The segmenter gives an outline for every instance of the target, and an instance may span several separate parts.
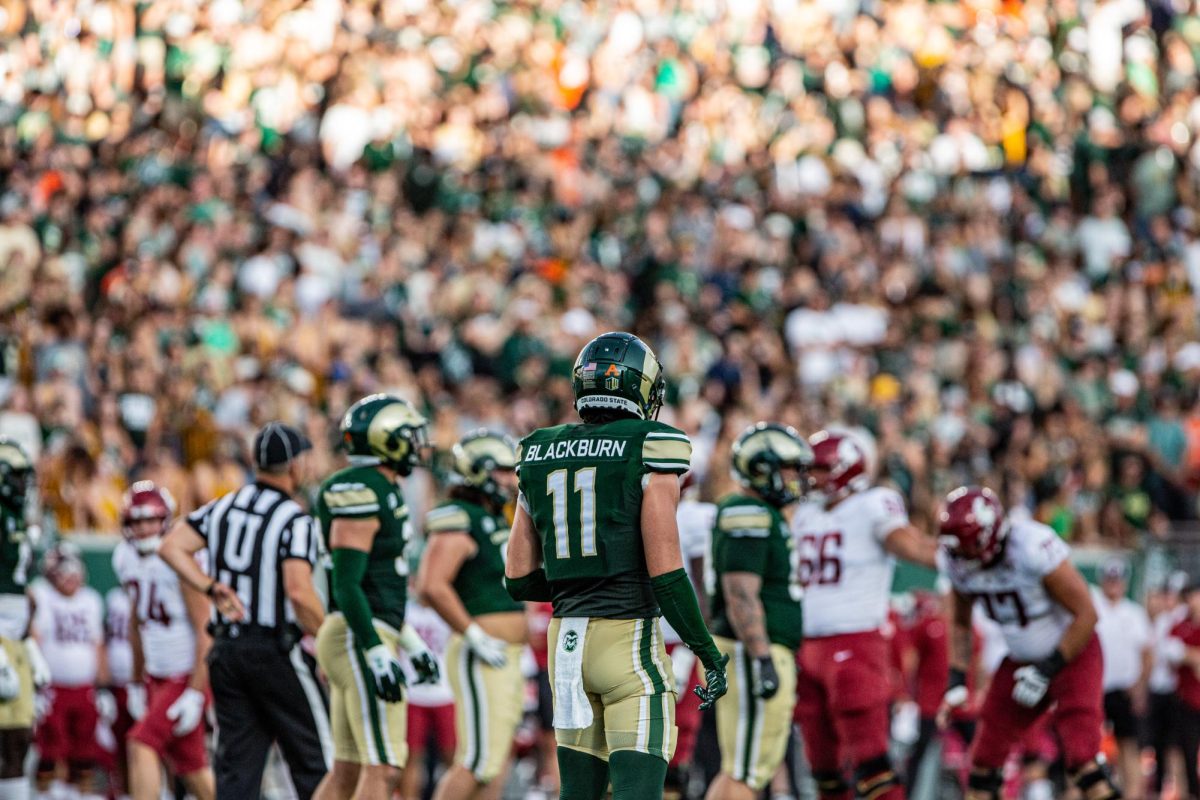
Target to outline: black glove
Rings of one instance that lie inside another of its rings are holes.
[[[436,659],[430,651],[426,650],[410,655],[410,662],[416,676],[416,684],[422,684],[437,683],[440,678],[440,670]]]
[[[770,655],[756,658],[752,664],[752,677],[751,688],[753,696],[766,700],[774,696],[778,691],[780,683],[778,675]]]
[[[400,663],[397,659],[394,651],[385,644],[380,644],[371,648],[364,653],[364,659],[373,676],[376,689],[377,696],[385,702],[394,703],[402,701],[403,697],[403,688],[406,682]]]
[[[695,687],[694,692],[701,699],[700,710],[702,711],[712,707],[720,697],[726,694],[728,688],[725,667],[730,657],[721,654],[717,660],[704,659],[705,673],[705,687]]]

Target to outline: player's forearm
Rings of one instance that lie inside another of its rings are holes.
[[[140,629],[141,623],[134,612],[131,616],[129,624],[129,637],[132,665],[132,682],[139,683],[144,680],[144,654],[141,640]]]
[[[703,575],[704,567],[702,558],[691,559],[690,565],[689,578],[702,619],[707,623],[711,621],[711,618],[707,594],[701,582],[697,576]]]
[[[1133,689],[1134,693],[1145,694],[1148,690],[1149,681],[1153,668],[1153,651],[1148,648],[1143,650],[1141,662],[1141,670],[1137,681]]]
[[[531,519],[524,507],[519,502],[510,533],[505,562],[505,577],[509,579],[523,578],[534,572],[541,564],[541,554],[536,532]]]
[[[972,641],[972,632],[970,627],[955,625],[951,629],[950,648],[950,667],[964,672],[968,670],[971,659]]]
[[[1058,651],[1066,662],[1071,662],[1082,652],[1094,634],[1097,618],[1094,610],[1090,606],[1085,610],[1081,610],[1074,618],[1064,633],[1058,647]]]
[[[107,649],[104,643],[97,644],[97,675],[96,684],[102,687],[110,685],[111,681],[111,674],[108,663],[107,653]]]
[[[166,537],[162,540],[158,554],[188,586],[203,594],[212,582],[211,578],[202,571],[195,559],[195,554],[203,545],[203,541],[191,528],[185,520],[179,520],[174,524]],[[198,541],[200,546],[193,547]]]
[[[374,628],[373,617],[367,597],[361,586],[361,581],[365,575],[368,557],[366,552],[348,548],[335,548],[333,552],[332,593],[339,609],[344,615],[347,625],[356,637],[358,646],[363,651],[382,643]]]
[[[312,585],[294,592],[289,591],[289,597],[299,625],[306,634],[315,635],[323,622],[325,614],[323,604]]]
[[[457,593],[449,583],[434,576],[429,576],[423,585],[420,594],[421,600],[436,611],[448,625],[456,632],[461,634],[465,632],[472,619]]]
[[[212,638],[205,632],[198,632],[196,638],[195,646],[196,652],[192,673],[189,682],[189,687],[202,691],[207,691],[209,679],[208,672],[207,657],[212,644]]]
[[[675,630],[684,644],[690,648],[707,668],[718,663],[720,656],[698,606],[696,595],[684,571],[680,570],[651,578],[652,588],[663,615]]]
[[[749,652],[751,656],[756,658],[769,655],[769,642],[767,635],[764,610],[757,593],[751,594],[746,587],[735,583],[731,592],[727,587],[726,594],[728,619],[738,639]]]
[[[895,531],[886,538],[885,547],[891,554],[903,560],[931,569],[936,569],[937,541],[931,537],[926,536],[913,526],[909,525]]]

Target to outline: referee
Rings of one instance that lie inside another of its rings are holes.
[[[332,750],[326,699],[316,677],[315,660],[299,646],[303,634],[316,634],[325,613],[312,581],[319,539],[312,520],[291,497],[303,481],[311,443],[296,429],[274,421],[258,432],[254,444],[256,480],[211,502],[176,522],[160,546],[160,555],[190,586],[211,596],[215,605],[211,626],[214,641],[208,660],[217,721],[217,744],[214,762],[217,800],[258,798],[269,748],[278,741],[298,795],[303,800],[310,798],[331,764]],[[207,548],[211,578],[196,562],[196,553]]]

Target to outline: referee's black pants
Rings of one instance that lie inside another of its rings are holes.
[[[260,797],[264,769],[271,745],[277,741],[287,763],[296,792],[302,800],[309,800],[331,764],[332,750],[328,714],[328,700],[317,678],[315,660],[295,644],[286,651],[275,636],[216,637],[208,659],[217,723],[217,740],[214,766],[217,800],[253,800]]]

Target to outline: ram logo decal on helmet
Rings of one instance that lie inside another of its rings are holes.
[[[981,526],[990,528],[996,524],[996,512],[983,496],[979,496],[974,499],[972,506],[972,512],[977,523]]]

